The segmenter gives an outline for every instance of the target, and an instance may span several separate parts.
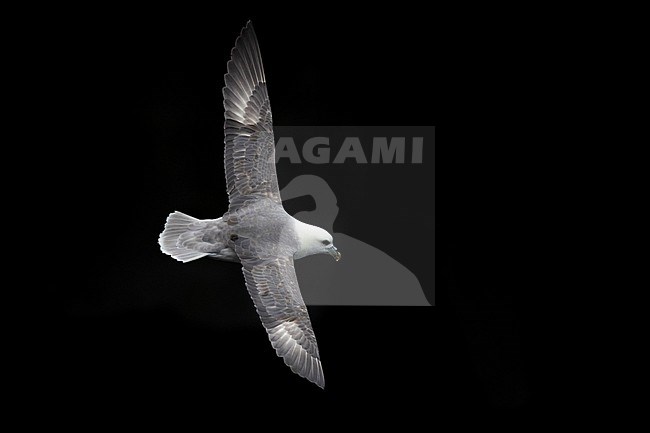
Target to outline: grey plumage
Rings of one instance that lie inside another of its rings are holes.
[[[304,234],[298,233],[296,225],[300,223],[286,213],[282,206],[275,167],[275,153],[271,110],[259,47],[253,27],[249,22],[236,40],[227,69],[223,91],[225,118],[224,128],[225,138],[224,161],[229,207],[222,218],[211,220],[198,220],[179,212],[172,213],[159,240],[162,251],[183,262],[209,257],[241,263],[247,288],[267,333],[272,346],[293,372],[324,388],[324,378],[317,343],[306,307],[300,292],[294,266],[294,256],[300,250],[300,257],[321,252],[340,255],[332,245],[328,251],[305,250]],[[313,230],[303,228],[313,237]]]
[[[223,92],[225,119],[224,125],[225,141],[224,162],[226,173],[227,190],[230,198],[230,210],[240,206],[249,198],[267,197],[280,205],[281,201],[275,167],[275,152],[271,110],[258,42],[250,21],[237,39],[231,53],[231,59],[228,63]]]
[[[300,293],[292,257],[278,257],[270,260],[254,259],[246,259],[242,261],[247,288],[269,337],[270,341],[278,356],[282,357],[292,371],[324,388],[324,380],[317,343],[306,307]]]

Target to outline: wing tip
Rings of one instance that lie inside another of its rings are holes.
[[[244,34],[247,31],[249,31],[253,33],[253,34],[255,33],[252,21],[252,19],[249,19],[246,23],[242,30],[240,34],[240,36]]]
[[[325,388],[325,381],[324,376],[322,371],[322,367],[320,367],[320,360],[318,363],[319,367],[319,371],[315,380],[310,379],[312,378],[306,378],[309,380],[314,383],[319,387],[324,390]]]
[[[254,28],[251,19],[249,19],[241,30],[238,36],[235,41],[235,47],[233,47],[233,49],[237,47],[239,41],[245,38],[250,34],[252,38],[256,40],[256,36]],[[231,53],[232,55],[232,51],[231,49]]]
[[[324,377],[323,379],[317,382],[313,382],[322,389],[324,390],[325,388],[325,384]]]
[[[248,20],[246,24],[241,30],[235,41],[234,45],[230,51],[230,58],[226,64],[226,72],[223,77],[222,97],[224,101],[224,109],[228,98],[225,92],[229,85],[228,81],[229,77],[235,82],[230,84],[231,88],[238,94],[235,98],[238,97],[247,103],[255,86],[260,83],[266,83],[258,41],[252,24],[252,20]],[[233,69],[237,69],[237,64],[249,71],[247,76],[243,75],[243,80],[235,78],[241,73],[233,73]],[[249,55],[241,54],[243,53],[249,53]],[[224,115],[227,118],[226,112]]]
[[[315,370],[305,370],[299,366],[291,363],[287,356],[282,356],[285,364],[290,368],[292,372],[301,377],[313,383],[319,387],[324,390],[325,388],[325,381],[321,363],[320,359],[311,357],[316,361],[316,366],[317,366]]]
[[[250,39],[258,48],[257,38],[253,27],[252,20],[249,19],[246,24],[241,30],[239,34],[235,40],[234,44],[230,51],[230,58],[227,64],[227,70],[229,70],[229,67],[233,61],[236,51],[241,48],[244,39]],[[224,78],[228,75],[230,73],[225,73]]]

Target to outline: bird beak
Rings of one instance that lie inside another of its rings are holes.
[[[341,254],[337,249],[337,248],[332,245],[329,250],[329,254],[337,261],[339,261],[341,258]]]

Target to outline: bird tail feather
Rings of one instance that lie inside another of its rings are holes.
[[[175,259],[184,263],[202,258],[209,255],[209,253],[202,252],[177,246],[178,242],[180,236],[190,230],[191,226],[202,221],[180,212],[176,211],[168,215],[164,230],[160,235],[158,241],[161,248],[162,252],[169,255]]]

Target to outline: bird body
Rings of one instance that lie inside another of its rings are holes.
[[[299,234],[294,230],[294,218],[286,213],[283,207],[267,199],[259,199],[239,208],[235,211],[227,213],[224,218],[229,226],[231,235],[229,246],[235,250],[240,258],[258,257],[263,258],[282,256],[293,256],[300,248]]]
[[[199,220],[178,211],[169,215],[164,229],[158,240],[163,252],[184,263],[206,257],[241,263],[247,288],[273,347],[293,372],[324,388],[324,378],[318,348],[308,313],[300,292],[294,266],[294,260],[310,255],[323,253],[331,255],[338,261],[341,255],[333,245],[331,235],[324,229],[297,221],[284,210],[279,191],[275,166],[275,147],[270,106],[257,38],[249,21],[236,41],[227,68],[223,92],[225,115],[224,131],[225,135],[224,163],[229,204],[228,211],[219,219]]]

